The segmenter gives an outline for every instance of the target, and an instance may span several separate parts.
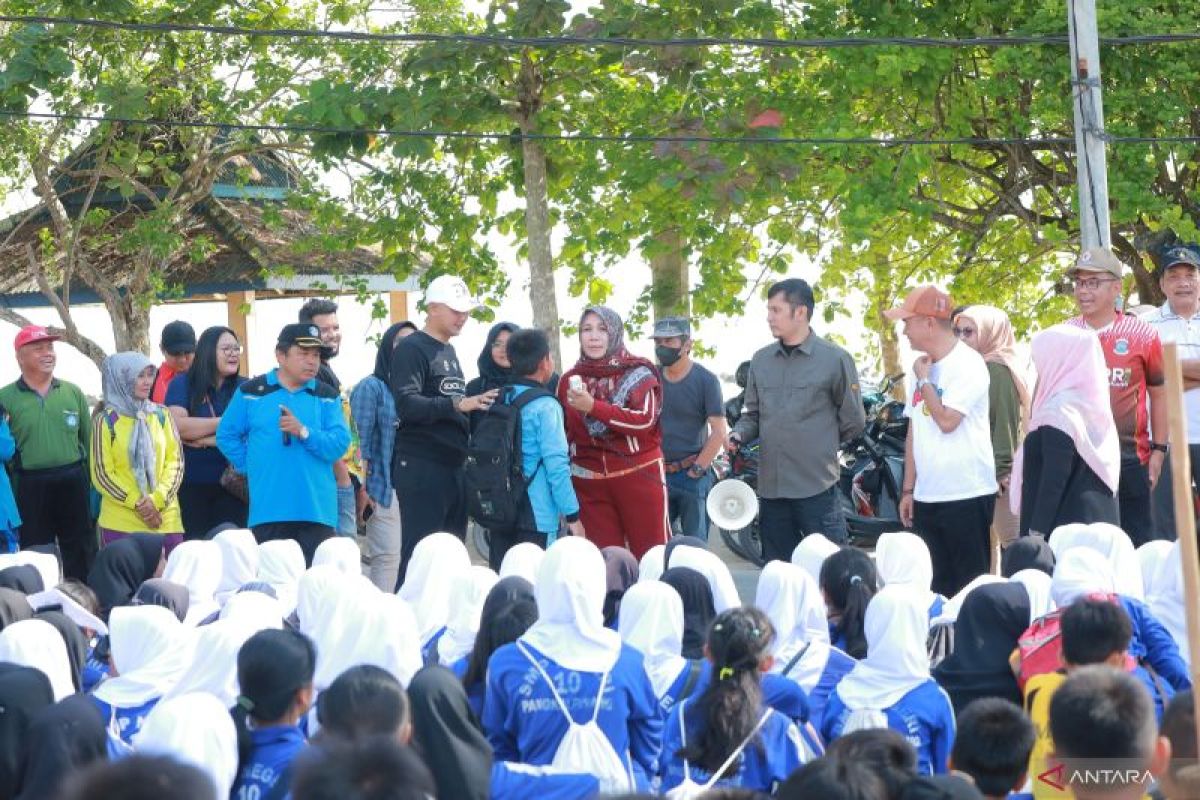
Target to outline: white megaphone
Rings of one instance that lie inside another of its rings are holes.
[[[726,479],[715,484],[707,495],[706,508],[709,517],[719,528],[729,531],[739,530],[749,525],[758,514],[759,506],[755,491],[743,481],[735,479]]]

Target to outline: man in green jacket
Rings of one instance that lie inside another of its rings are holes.
[[[55,378],[56,356],[53,343],[60,338],[40,326],[27,326],[18,333],[15,342],[16,358],[22,377],[0,389],[0,404],[9,416],[10,426],[18,448],[13,462],[17,505],[23,521],[20,538],[22,548],[57,542],[61,552],[65,577],[85,580],[98,545],[90,511],[87,460],[90,437],[90,414],[84,394],[76,385]]]

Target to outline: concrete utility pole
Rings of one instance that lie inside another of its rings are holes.
[[[1074,119],[1082,249],[1099,246],[1110,247],[1107,173],[1096,0],[1067,0],[1068,28],[1071,63],[1071,97]]]

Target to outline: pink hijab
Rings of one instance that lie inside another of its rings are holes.
[[[1038,375],[1027,432],[1043,426],[1054,427],[1069,435],[1083,460],[1115,494],[1118,486],[1120,466],[1118,437],[1109,402],[1108,374],[1098,337],[1093,332],[1060,323],[1036,335],[1032,342],[1032,356]],[[1014,460],[1010,505],[1014,513],[1019,513],[1024,448],[1022,444]]]
[[[986,362],[1000,364],[1008,368],[1011,374],[1018,393],[1023,414],[1027,416],[1030,405],[1030,397],[1024,371],[1016,353],[1016,341],[1010,320],[1005,312],[993,306],[975,305],[966,308],[958,314],[958,318],[966,317],[976,323],[978,350]]]

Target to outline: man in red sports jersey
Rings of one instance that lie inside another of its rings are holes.
[[[1158,480],[1167,450],[1166,433],[1168,429],[1162,349],[1158,333],[1152,326],[1116,308],[1122,287],[1123,265],[1108,248],[1093,248],[1084,251],[1069,272],[1080,316],[1071,319],[1068,323],[1093,331],[1099,336],[1109,373],[1111,407],[1120,439],[1122,462],[1118,497],[1122,527],[1137,547],[1153,538],[1151,490]],[[1156,441],[1151,441],[1150,428],[1154,430]]]

